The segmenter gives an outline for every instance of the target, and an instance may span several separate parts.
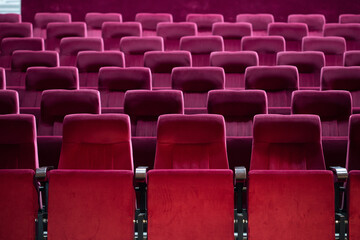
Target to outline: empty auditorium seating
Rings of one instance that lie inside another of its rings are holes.
[[[219,67],[178,67],[173,69],[171,77],[172,85],[173,89],[181,90],[184,95],[184,99],[185,113],[202,113],[206,112],[207,96],[208,91],[215,89],[224,89],[225,85],[225,74],[223,69]]]
[[[339,23],[360,23],[360,15],[358,14],[340,14],[339,17]]]
[[[236,89],[244,89],[244,74],[247,67],[252,66],[259,66],[259,61],[257,53],[253,51],[238,51],[234,52],[226,51],[222,51],[220,52],[212,52],[210,55],[210,66],[215,66],[224,68],[225,74],[225,88]]]
[[[224,18],[223,15],[219,14],[203,14],[191,13],[186,15],[186,21],[188,22],[192,22],[196,23],[197,27],[198,27],[199,35],[211,35],[212,27],[213,24],[217,22],[224,22]]]
[[[87,33],[86,24],[83,22],[51,22],[47,24],[46,31],[46,42],[45,40],[47,50],[54,50],[59,51],[60,40],[65,37],[87,37]]]
[[[286,50],[289,51],[300,51],[301,49],[301,45],[303,37],[308,36],[308,28],[306,24],[304,23],[270,23],[268,26],[268,35],[270,36],[275,35],[279,36],[283,36],[286,42]]]
[[[268,25],[269,24],[274,22],[274,16],[271,14],[238,14],[236,17],[236,22],[247,22],[252,24],[253,32],[254,35],[257,36],[263,36],[267,35],[267,31]]]
[[[349,233],[348,235],[349,239],[356,239],[360,237],[360,221],[359,223],[360,211],[359,205],[358,203],[360,199],[360,171],[359,170],[350,172],[349,182],[349,186],[348,203],[349,209],[348,213],[349,219]]]
[[[290,14],[288,17],[288,22],[291,23],[303,23],[307,24],[309,32],[309,36],[322,36],[323,34],[323,29],[326,22],[325,16],[321,14]]]
[[[5,14],[0,14],[0,22],[2,22],[17,23],[21,22],[21,16],[20,14],[12,13],[7,13]]]
[[[76,65],[79,71],[80,82],[80,86],[93,87],[98,87],[98,72],[101,67],[109,66],[120,67],[125,67],[125,61],[124,54],[119,51],[103,51],[105,52],[97,51],[83,51],[78,53],[76,63]]]
[[[193,66],[209,66],[209,57],[211,52],[218,51],[224,51],[224,45],[223,38],[220,36],[185,36],[180,39],[180,48],[181,50],[185,50],[191,52],[192,56],[192,60]]]
[[[165,50],[179,50],[179,46],[181,37],[188,36],[194,36],[198,34],[197,30],[197,26],[195,23],[189,22],[162,22],[157,25],[156,32],[156,34],[164,39]]]
[[[360,50],[360,24],[356,23],[348,23],[344,24],[332,23],[330,24],[325,24],[324,31],[324,36],[336,36],[343,37],[346,41],[346,50]]]
[[[151,72],[149,68],[139,67],[122,68],[118,67],[102,67],[99,71],[99,89],[101,98],[102,112],[123,112],[124,98],[125,93],[127,90],[138,89],[146,89],[151,90],[152,84]]]
[[[258,53],[259,61],[259,65],[275,65],[276,63],[276,55],[278,52],[285,51],[285,39],[281,36],[261,36],[257,37],[243,37],[241,41],[241,50],[244,51],[254,51]]]
[[[0,22],[0,41],[5,38],[10,37],[33,37],[33,28],[31,23],[14,23]]]
[[[184,114],[184,104],[183,95],[181,91],[173,90],[163,90],[159,91],[143,90],[130,90],[125,93],[124,104],[124,112],[130,116],[131,122],[131,128],[132,136],[156,136],[157,125],[158,117],[163,114]]]
[[[277,65],[292,65],[297,67],[299,74],[299,89],[319,89],[320,85],[320,76],[322,67],[324,67],[325,63],[325,57],[323,52],[313,51],[308,51],[304,52],[279,52],[277,55]]]
[[[268,102],[269,113],[290,114],[291,98],[292,92],[298,89],[298,72],[296,67],[292,66],[255,66],[253,67],[248,67],[245,72],[245,89],[258,89],[265,90],[267,94]]]
[[[168,22],[173,22],[173,17],[171,14],[167,13],[137,13],[135,17],[135,21],[140,22],[142,26],[143,34],[145,36],[151,36],[156,35],[156,30],[157,26],[159,23]]]
[[[355,114],[350,117],[349,124],[348,148],[347,155],[346,163],[346,167],[349,172],[360,169],[360,162],[358,161],[359,157],[359,146],[360,142],[359,139],[360,128],[359,130],[360,124],[360,116],[359,114]]]
[[[261,90],[248,90],[244,91],[230,90],[212,90],[208,92],[207,109],[208,113],[213,114],[219,114],[224,116],[226,125],[226,136],[252,136],[252,131],[253,117],[257,114],[267,114],[267,99],[265,91]]]
[[[0,114],[18,114],[19,112],[19,99],[18,92],[13,90],[0,90]]]
[[[100,38],[88,37],[67,37],[61,39],[60,44],[59,51],[60,49],[60,65],[63,66],[76,66],[76,59],[78,52],[83,51],[104,51],[104,47],[103,40]]]
[[[187,51],[152,51],[144,53],[144,66],[151,69],[152,75],[153,87],[158,88],[171,88],[171,72],[174,67],[188,67],[192,66],[192,60],[191,53]]]
[[[144,60],[143,62],[144,54],[145,52],[150,51],[164,51],[164,43],[163,38],[155,36],[150,36],[146,37],[123,37],[120,41],[120,49],[125,55],[126,65],[127,67],[136,66],[144,66]]]
[[[360,51],[356,50],[351,50],[353,51],[346,51],[344,54],[344,66],[360,66]]]
[[[51,22],[71,22],[71,17],[70,13],[48,12],[39,12],[41,13],[36,13],[34,17],[34,36],[39,37],[46,38],[46,32],[47,24]]]
[[[88,36],[91,37],[101,37],[101,33],[102,25],[105,22],[122,22],[122,15],[118,13],[104,13],[90,12],[85,15],[85,20],[87,27]]]
[[[224,43],[224,49],[230,51],[238,51],[240,50],[241,42],[242,37],[247,36],[252,36],[252,25],[249,23],[236,23],[222,22],[218,22],[213,24],[212,31],[212,35],[218,35],[223,37]]]
[[[303,39],[302,46],[302,50],[305,51],[320,51],[324,53],[325,55],[325,62],[326,66],[339,66],[343,65],[343,55],[346,49],[346,43],[344,38],[340,37],[304,37]]]
[[[108,50],[119,50],[119,44],[122,37],[129,36],[142,36],[142,31],[141,24],[137,22],[105,22],[102,27],[102,37],[104,41],[105,49]]]

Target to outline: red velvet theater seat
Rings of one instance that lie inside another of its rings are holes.
[[[102,51],[104,50],[104,46],[102,38],[80,37],[68,37],[66,38],[62,38],[60,42],[60,65],[63,66],[75,66],[76,64],[76,59],[78,52],[83,51]]]
[[[100,97],[98,90],[81,89],[83,90],[47,90],[43,91],[41,99],[41,118],[38,125],[38,135],[45,136],[57,136],[62,135],[62,125],[64,117],[69,114],[82,113],[101,114]]]
[[[20,50],[16,50],[13,54],[11,60],[11,69],[7,70],[6,74],[7,86],[25,86],[25,77],[27,68],[35,66],[54,67],[59,67],[59,56],[57,52],[53,51],[38,51]]]
[[[360,171],[359,170],[350,172],[349,183],[348,205],[349,207],[348,213],[349,221],[349,236],[348,234],[349,239],[356,239],[360,238],[360,209],[359,205],[360,197]]]
[[[121,39],[126,36],[142,36],[142,31],[141,24],[137,22],[105,22],[102,27],[102,37],[104,41],[105,49],[108,50],[119,50],[119,44]]]
[[[0,90],[6,89],[6,78],[5,69],[0,67]]]
[[[224,89],[225,85],[225,74],[223,69],[219,67],[181,67],[173,69],[171,78],[172,80],[172,88],[183,91],[184,96],[185,113],[206,113],[207,95],[208,91],[215,89]]]
[[[286,240],[291,239],[295,240],[310,239],[324,240],[335,239],[334,195],[333,174],[329,171],[321,171],[308,170],[304,171],[250,171],[249,175],[248,200],[248,239],[271,239]]]
[[[236,51],[232,52],[228,51],[221,51],[219,52],[212,52],[210,55],[210,66],[222,67],[225,72],[225,88],[236,89],[244,89],[244,74],[247,67],[252,66],[259,66],[259,61],[257,53],[253,51]]]
[[[323,52],[313,51],[308,51],[304,52],[279,52],[277,55],[277,65],[291,65],[297,67],[299,74],[299,89],[313,89],[318,90],[320,86],[320,76],[322,67],[324,67],[325,63],[325,57]]]
[[[286,42],[286,50],[289,51],[300,51],[301,49],[301,45],[303,37],[305,37],[309,35],[308,31],[308,27],[307,24],[303,23],[270,23],[268,26],[268,35],[271,36],[275,35],[279,36],[283,36]]]
[[[101,32],[102,26],[104,22],[122,22],[122,15],[118,13],[104,13],[90,12],[85,15],[85,21],[87,25],[87,30],[89,38],[90,37],[101,37]]]
[[[325,170],[325,166],[321,138],[321,125],[319,116],[311,115],[270,115],[256,115],[254,118],[252,155],[251,157],[250,170]]]
[[[238,14],[236,17],[236,22],[247,22],[252,24],[253,32],[254,36],[263,36],[267,35],[267,29],[269,24],[274,22],[274,16],[271,14]]]
[[[309,36],[322,36],[323,34],[323,29],[326,22],[325,16],[322,14],[290,14],[288,17],[288,22],[291,23],[303,23],[307,24],[309,32]]]
[[[31,23],[24,23],[26,22],[19,23],[14,23],[0,22],[0,41],[5,38],[10,37],[33,37],[33,28]]]
[[[121,67],[125,67],[125,59],[123,53],[119,51],[80,51],[77,56],[76,65],[79,71],[80,82],[80,86],[87,87],[98,87],[98,73],[100,68],[106,66]]]
[[[19,96],[17,91],[11,90],[0,90],[0,114],[19,114]]]
[[[158,88],[171,88],[171,73],[173,68],[178,67],[192,67],[192,60],[191,53],[187,51],[151,51],[144,54],[144,66],[151,69],[152,75],[153,87]]]
[[[118,67],[102,67],[99,71],[99,84],[98,88],[100,92],[102,109],[102,112],[123,112],[124,98],[125,93],[127,90],[138,89],[144,89],[151,90],[152,84],[151,72],[149,68],[139,67],[122,68]]]
[[[65,37],[87,37],[87,31],[85,22],[51,22],[47,24],[46,31],[46,42],[45,40],[47,50],[54,50],[59,51],[60,40]]]
[[[344,38],[340,37],[304,37],[303,39],[302,46],[302,50],[305,51],[320,51],[324,53],[325,55],[325,62],[326,66],[342,66],[343,64],[343,55],[346,49],[346,43]]]
[[[35,220],[37,217],[37,212],[39,208],[38,201],[38,195],[34,183],[34,171],[29,169],[13,169],[11,170],[0,170],[0,191],[3,193],[1,198],[0,205],[1,209],[0,214],[1,219],[3,219],[0,225],[0,238],[12,240],[22,239],[35,240]]]
[[[291,98],[292,92],[298,89],[299,82],[298,78],[299,75],[296,67],[292,66],[256,66],[252,67],[248,67],[245,72],[245,89],[258,89],[265,90],[267,94],[268,102],[269,113],[290,114]]]
[[[0,115],[0,148],[1,156],[0,169],[30,169],[34,170],[39,167],[38,161],[36,137],[36,130],[35,117],[31,115],[25,114],[9,114],[5,115]],[[9,189],[13,191],[18,189]],[[1,213],[2,212],[6,209],[2,209]],[[2,180],[1,183],[5,183]]]
[[[360,141],[360,116],[359,114],[355,114],[351,116],[350,115],[349,126],[348,147],[346,163],[346,167],[349,172],[353,171],[354,170],[360,170],[360,164],[359,159],[360,155],[359,151]]]
[[[40,12],[35,14],[34,19],[34,36],[39,37],[46,38],[46,32],[47,24],[51,22],[63,22],[67,23],[71,22],[71,15],[70,13],[48,12]]]
[[[352,102],[351,95],[348,91],[338,90],[330,90],[326,91],[294,91],[292,98],[292,114],[314,114],[319,116],[321,120],[322,128],[322,136],[348,136],[348,124],[349,118],[352,112]]]
[[[340,14],[339,17],[339,23],[360,23],[360,15],[358,14]]]
[[[324,36],[336,36],[343,37],[346,41],[346,50],[360,50],[360,24],[358,23],[348,23],[344,24],[332,23],[330,24],[325,24],[324,31]]]
[[[43,51],[44,49],[44,40],[41,38],[26,37],[22,38],[14,38],[10,37],[12,38],[4,38],[1,42],[1,51],[0,62],[0,66],[6,68],[10,68],[11,64],[11,57],[14,51],[19,50]]]
[[[226,136],[251,136],[253,127],[253,117],[257,114],[267,114],[267,99],[265,91],[259,90],[248,90],[244,91],[228,90],[211,90],[208,94],[207,110],[209,114],[216,114],[223,115],[225,119],[226,127]]]
[[[165,50],[179,50],[179,46],[181,37],[188,36],[194,36],[198,34],[197,27],[198,26],[194,23],[190,22],[163,22],[159,23],[156,29],[156,34],[164,39]]]
[[[20,23],[22,21],[21,16],[20,14],[10,13],[6,13],[4,14],[0,14],[0,22],[16,23]]]
[[[259,65],[275,65],[276,63],[276,55],[278,52],[285,51],[285,39],[281,36],[266,36],[252,37],[248,36],[250,37],[243,37],[241,41],[241,50],[244,51],[254,51],[258,53],[259,59]]]
[[[360,51],[356,50],[352,50],[354,51],[348,51],[344,52],[344,66],[360,66]]]
[[[242,37],[247,36],[252,36],[252,25],[249,23],[239,23],[221,22],[217,22],[219,23],[214,23],[212,29],[212,35],[218,35],[223,37],[224,41],[224,46],[225,50],[232,51],[240,51],[241,41]]]
[[[143,34],[145,36],[152,36],[156,35],[156,31],[158,23],[169,23],[173,22],[173,17],[171,14],[167,13],[137,13],[135,17],[135,21],[140,22],[142,26]]]
[[[214,23],[220,22],[224,22],[224,18],[223,15],[219,14],[203,14],[191,13],[186,15],[186,21],[188,22],[192,22],[196,23],[197,26],[199,31],[199,35],[211,35],[212,27]]]
[[[184,103],[182,91],[172,90],[153,91],[149,90],[130,90],[125,93],[124,106],[124,112],[130,116],[131,122],[132,136],[156,136],[157,125],[158,117],[164,114],[184,114]]]
[[[128,67],[135,66],[142,67],[144,64],[143,57],[144,59],[144,53],[150,51],[164,51],[164,43],[163,38],[155,36],[150,36],[148,37],[123,37],[120,42],[120,51],[124,52],[126,61],[126,66]]]
[[[209,66],[209,57],[211,53],[211,52],[218,51],[224,51],[224,45],[223,38],[220,36],[185,36],[180,39],[180,48],[181,50],[185,50],[191,52],[192,56],[193,67],[194,66]]]

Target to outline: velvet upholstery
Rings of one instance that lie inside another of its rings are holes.
[[[210,239],[218,239],[227,240],[234,239],[234,222],[233,203],[234,199],[232,173],[232,170],[165,170],[151,170],[148,174],[148,239],[197,239],[201,240]]]
[[[267,114],[267,99],[265,91],[259,90],[249,90],[245,91],[229,90],[212,90],[208,92],[207,110],[209,114],[219,114],[224,116],[226,125],[226,136],[252,136],[252,131],[253,117],[257,114]]]
[[[349,214],[348,212],[349,220],[349,239],[358,239],[360,236],[360,211],[359,204],[358,204],[360,200],[360,171],[359,170],[350,172],[349,183],[349,193],[348,198]]]
[[[283,36],[286,42],[286,50],[289,51],[300,51],[301,49],[302,38],[306,36],[308,36],[308,28],[307,24],[303,23],[280,23],[274,22],[276,23],[270,23],[268,26],[268,35],[271,36],[275,35],[279,36]]]
[[[203,34],[211,35],[212,25],[217,22],[224,22],[224,18],[223,15],[219,14],[215,14],[203,13],[205,14],[199,13],[190,13],[186,15],[186,21],[188,22],[192,22],[196,23],[197,26],[200,34],[205,33]]]
[[[236,17],[236,22],[246,22],[251,23],[253,28],[253,32],[255,36],[262,36],[267,35],[267,29],[269,24],[274,22],[274,16],[271,14],[238,14]]]
[[[102,26],[104,22],[122,22],[122,15],[119,13],[106,13],[90,12],[85,15],[85,21],[87,25],[88,32],[88,36],[91,37],[101,37],[102,33]]]
[[[12,13],[2,13],[4,14],[0,14],[0,22],[17,23],[22,22],[21,16],[20,14]]]
[[[248,209],[248,237],[250,240],[255,239],[276,239],[283,240],[287,239],[300,240],[300,239],[323,240],[335,239],[334,195],[333,176],[330,171],[250,171],[249,176]]]
[[[37,192],[34,185],[34,171],[29,169],[27,170],[17,169],[15,170],[0,170],[0,191],[3,192],[0,203],[1,209],[0,216],[2,220],[2,224],[0,226],[0,237],[4,239],[14,240],[21,239],[35,240],[35,219],[37,218],[38,204],[38,199]]]
[[[173,18],[172,14],[168,13],[137,13],[135,16],[135,21],[140,22],[142,26],[144,36],[149,36],[156,35],[156,31],[158,23],[164,23],[173,22]]]
[[[288,22],[291,23],[303,23],[307,24],[310,36],[322,36],[323,34],[323,29],[326,22],[325,16],[322,14],[290,14],[288,17]]]
[[[156,34],[161,37],[163,37],[165,46],[165,50],[179,50],[179,46],[181,37],[186,36],[194,36],[198,34],[197,26],[195,23],[191,22],[162,22],[157,25],[156,32]]]
[[[0,90],[0,114],[19,114],[19,96],[17,91],[13,90]]]
[[[319,116],[321,120],[322,128],[322,136],[348,136],[348,124],[349,118],[352,113],[352,101],[351,94],[347,91],[339,90],[317,91],[312,91],[294,91],[292,98],[292,114],[314,114]]]
[[[149,90],[130,90],[125,93],[124,104],[124,112],[130,116],[131,122],[132,136],[156,136],[157,125],[158,117],[163,114],[184,114],[184,103],[182,91],[172,90],[153,91]]]
[[[311,115],[256,115],[254,118],[252,155],[251,158],[250,170],[325,170],[325,166],[321,140],[321,125],[319,116]]]
[[[0,67],[0,90],[2,90],[6,89],[6,73],[4,68]]]
[[[218,35],[223,37],[224,43],[224,49],[228,51],[238,51],[240,50],[241,42],[241,38],[245,36],[252,36],[252,25],[249,23],[238,23],[222,22],[218,22],[213,24],[212,29],[212,35]]]
[[[344,66],[360,66],[360,51],[358,50],[354,50],[352,51],[348,51],[344,52]]]
[[[325,24],[324,31],[324,36],[337,36],[345,38],[346,42],[346,49],[349,50],[360,50],[360,24],[356,23],[345,23],[341,24],[335,23],[327,23],[329,24]]]
[[[140,23],[138,22],[105,22],[102,27],[102,37],[104,41],[106,51],[107,50],[119,50],[119,43],[122,37],[129,36],[142,36],[142,28]]]
[[[71,22],[72,18],[70,13],[52,12],[39,12],[35,14],[34,19],[34,36],[39,37],[46,38],[46,28],[48,23],[53,22]]]
[[[278,52],[285,51],[285,41],[284,37],[280,36],[255,36],[257,37],[250,36],[246,36],[248,37],[243,37],[241,41],[241,50],[244,51],[254,51],[258,53],[259,61],[259,65],[275,65],[276,63],[276,55]]]
[[[346,167],[348,171],[359,170],[360,170],[360,164],[359,159],[360,153],[359,155],[360,137],[360,116],[359,114],[355,114],[350,117],[349,124],[349,128],[348,147],[346,163]]]
[[[36,135],[36,130],[35,117],[31,115],[23,114],[9,114],[5,115],[0,115],[0,148],[1,156],[0,169],[30,169],[34,170],[39,167],[38,160],[37,150]]]
[[[135,196],[133,186],[133,173],[130,171],[100,171],[58,170],[50,171],[49,182],[49,188],[48,235],[49,239],[57,240],[69,238],[72,239],[92,239],[96,240],[105,239],[113,240],[118,239],[132,239],[134,235],[134,228]]]
[[[0,22],[0,41],[5,38],[10,37],[33,37],[33,28],[31,23],[27,23],[23,22],[19,23],[14,23]]]
[[[63,127],[63,140],[59,164],[59,169],[76,169],[119,170],[128,170],[133,171],[132,148],[131,143],[130,121],[129,116],[121,114],[73,114],[65,117]]]
[[[85,22],[51,22],[47,24],[46,31],[46,49],[49,50],[54,50],[59,51],[59,48],[60,40],[65,37],[87,37],[87,31]]]
[[[358,14],[340,14],[339,17],[339,23],[360,23],[360,15]]]
[[[154,168],[157,169],[228,169],[228,163],[226,149],[226,143],[225,122],[223,116],[219,115],[211,114],[185,115],[175,114],[161,115],[158,120],[157,139],[156,152]]]

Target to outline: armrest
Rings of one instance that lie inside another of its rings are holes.
[[[148,169],[148,167],[146,166],[140,166],[136,168],[135,173],[135,177],[136,181],[142,182],[146,182],[146,176]]]
[[[334,181],[337,182],[346,182],[347,178],[348,178],[348,174],[347,169],[339,166],[331,166],[330,169],[334,174]]]
[[[139,166],[141,167],[137,167],[135,171],[135,180],[139,187],[138,188],[138,189],[140,193],[140,199],[139,208],[140,214],[142,213],[146,213],[146,195],[147,187],[146,183],[147,173],[148,167],[146,166]]]
[[[234,176],[235,186],[236,204],[235,221],[238,235],[236,239],[243,239],[244,225],[244,211],[242,208],[243,202],[242,197],[247,176],[245,167],[235,167]]]
[[[51,170],[55,168],[52,166],[47,166],[45,167],[41,167],[36,169],[35,174],[35,179],[40,182],[48,181],[47,180],[47,173]]]
[[[246,172],[246,168],[244,167],[235,167],[235,184],[241,182],[241,183],[245,183],[247,175]]]

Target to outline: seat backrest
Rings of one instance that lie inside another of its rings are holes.
[[[225,122],[223,117],[219,115],[208,114],[190,115],[169,114],[160,116],[158,121],[157,140],[155,161],[154,168],[157,169],[228,169],[228,163],[226,149],[226,145]]]
[[[44,41],[42,38],[34,37],[30,37],[18,38],[11,37],[7,38],[4,38],[1,42],[1,55],[8,55],[6,56],[12,55],[13,52],[17,50],[24,50],[41,51],[45,50],[44,45]]]
[[[349,225],[349,239],[356,239],[360,237],[360,220],[359,222],[360,216],[360,211],[359,204],[358,204],[360,200],[360,171],[355,171],[353,170],[350,174],[349,181],[348,185],[349,183],[348,201],[349,211],[348,209]]]
[[[6,89],[6,78],[5,69],[1,67],[0,68],[0,90],[2,90]]]
[[[325,57],[323,52],[315,51],[300,52],[290,51],[291,52],[288,51],[284,52],[279,52],[277,55],[277,65],[289,65],[296,66],[298,70],[299,73],[320,73],[320,72],[323,66],[324,68],[325,62]]]
[[[240,39],[245,36],[251,36],[252,34],[252,25],[249,23],[243,23],[239,22],[235,23],[227,22],[217,22],[213,24],[212,29],[212,35],[217,35],[221,36],[225,39]]]
[[[76,56],[78,52],[83,51],[102,51],[104,50],[104,46],[103,41],[101,38],[88,37],[66,37],[61,39],[60,44],[60,55]]]
[[[46,33],[47,31],[47,39],[60,39],[66,37],[86,37],[87,35],[86,25],[85,22],[50,22],[51,23],[48,23],[46,29],[47,27]]]
[[[1,22],[0,25],[0,40],[7,37],[33,37],[33,28],[31,23],[27,23],[23,22],[19,23],[11,23]]]
[[[356,91],[360,91],[360,66],[346,67],[340,67],[335,66],[337,67],[324,67],[321,72],[321,89],[324,90],[339,90]]]
[[[0,90],[0,114],[19,114],[19,96],[17,91],[13,90]]]
[[[258,37],[251,36],[247,36],[242,38],[241,45],[241,50],[246,50],[255,51],[259,53],[275,53],[283,51],[285,51],[285,41],[284,37],[280,36],[256,36]]]
[[[164,44],[163,39],[164,38],[155,36],[143,37],[132,37],[128,36],[130,37],[123,37],[120,41],[120,51],[124,52],[126,54],[139,55],[143,54],[148,51],[164,51]]]
[[[223,38],[220,36],[185,36],[180,39],[180,49],[183,50],[191,52],[193,54],[210,54],[211,52],[218,51],[224,51],[224,45]]]
[[[119,13],[102,13],[90,12],[85,15],[85,21],[89,29],[101,29],[104,22],[122,22],[122,15]]]
[[[359,148],[360,146],[360,116],[359,114],[355,114],[351,116],[350,115],[349,124],[348,149],[347,154],[346,167],[349,172],[355,170],[360,170],[360,163],[358,160],[360,156]]]
[[[145,67],[149,67],[151,69],[152,73],[171,73],[171,72],[174,67],[184,67],[191,66],[192,62],[191,53],[187,51],[149,51],[151,52],[146,52],[144,55],[144,65]]]
[[[211,31],[212,27],[213,24],[217,22],[224,22],[224,18],[223,15],[219,14],[197,14],[193,13],[191,14],[187,14],[186,19],[187,22],[192,22],[196,23],[199,30],[204,30]]]
[[[36,13],[34,19],[35,28],[47,29],[46,28],[48,23],[53,22],[63,22],[67,23],[71,22],[71,14],[69,13],[62,13],[46,12],[42,12],[40,13]]]
[[[116,51],[82,51],[78,53],[76,62],[77,61],[76,65],[80,73],[83,72],[98,72],[101,67],[110,66],[121,67],[125,67],[125,62],[124,55],[122,52]]]
[[[142,28],[140,23],[136,22],[105,22],[102,26],[102,37],[106,39],[106,38],[110,38],[119,39],[125,36],[141,36],[142,34]]]
[[[290,14],[288,17],[288,22],[291,23],[303,23],[307,24],[308,28],[310,32],[316,31],[318,32],[322,32],[325,24],[326,22],[325,16],[322,14]]]
[[[184,36],[193,36],[197,35],[197,26],[195,23],[189,22],[159,22],[156,28],[156,34],[161,37],[165,39],[179,39]]]
[[[284,37],[286,41],[301,41],[303,37],[307,36],[308,34],[308,28],[306,24],[304,23],[284,23],[276,22],[274,23],[270,23],[268,26],[268,34],[269,36],[273,35],[282,36]]]
[[[354,50],[350,51],[348,51],[344,52],[344,66],[360,66],[360,51]]]
[[[236,22],[246,22],[251,23],[254,31],[266,31],[269,24],[274,22],[274,18],[272,14],[238,14],[236,17]]]
[[[324,31],[324,36],[337,36],[345,38],[345,40],[357,40],[357,42],[360,38],[360,24],[358,23],[345,23],[341,24],[337,23],[327,23],[329,24],[325,24]]]
[[[173,22],[173,17],[171,14],[167,13],[137,13],[135,17],[135,21],[140,22],[143,30],[151,30],[155,31],[157,29],[157,25],[160,23]]]
[[[325,53],[323,54],[333,54],[331,55],[338,54],[342,54],[345,52],[346,48],[346,43],[344,38],[340,37],[304,37],[303,39],[302,46],[302,50],[305,51],[320,51]]]
[[[340,14],[339,17],[339,23],[360,23],[360,15],[358,14]]]
[[[27,68],[35,66],[54,67],[58,67],[59,65],[59,56],[57,52],[53,51],[40,51],[20,50],[15,50],[12,56],[11,63],[11,71],[24,72],[26,72]]]
[[[253,137],[252,156],[251,154],[250,170],[325,170],[325,165],[322,147],[321,136],[321,126],[319,116],[311,115],[288,115],[266,114],[264,115],[256,115],[254,118]]]
[[[21,16],[20,14],[12,13],[6,13],[4,14],[0,14],[0,22],[16,23],[20,23],[22,21]]]
[[[224,69],[225,73],[244,73],[246,68],[250,66],[255,66],[259,65],[259,61],[257,53],[253,51],[241,51],[237,52],[227,51],[221,51],[217,52],[212,52],[210,55],[210,66],[222,67]]]

